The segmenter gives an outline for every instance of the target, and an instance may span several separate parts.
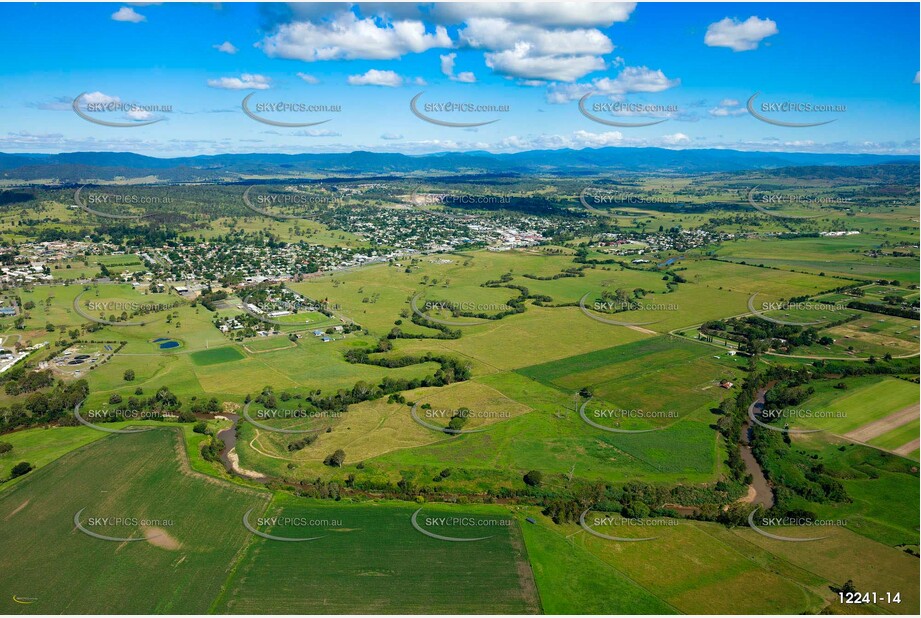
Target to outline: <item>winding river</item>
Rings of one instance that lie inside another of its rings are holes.
[[[263,483],[268,482],[269,478],[256,472],[243,469],[239,464],[239,458],[235,450],[237,442],[236,429],[240,419],[239,415],[231,413],[222,413],[221,415],[229,420],[233,423],[230,427],[218,432],[217,437],[225,443],[220,455],[221,460],[229,473],[248,480]]]
[[[750,444],[752,427],[749,419],[742,425],[742,433],[741,456],[745,465],[747,472],[752,475],[753,480],[749,488],[749,497],[745,500],[752,504],[760,506],[764,509],[770,509],[774,504],[774,495],[762,468],[753,455]],[[759,390],[755,399],[749,407],[748,412],[748,418],[758,413],[763,409],[765,402],[765,395],[770,385]]]

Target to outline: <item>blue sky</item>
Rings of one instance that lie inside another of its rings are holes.
[[[0,152],[127,151],[163,156],[248,152],[338,152],[358,149],[418,153],[458,150],[516,151],[543,148],[625,146],[833,152],[919,153],[919,4],[674,3],[523,4],[493,2],[482,4],[351,3],[301,4],[0,4]],[[295,123],[328,122],[305,127],[278,127],[244,115],[240,102],[251,93],[250,110],[265,120]],[[421,92],[417,110],[442,122],[489,125],[458,127],[426,122],[412,113],[409,100]],[[431,106],[446,103],[485,105],[495,111],[445,112]],[[620,124],[663,121],[651,126],[609,126],[580,114],[579,100],[586,95],[585,107],[597,118]],[[83,92],[78,107],[92,119],[145,126],[111,127],[84,120],[72,110],[72,101]],[[822,125],[793,128],[759,120],[745,106],[757,91],[754,109],[772,121]],[[325,111],[273,111],[266,103],[325,107]],[[826,105],[828,111],[796,112],[770,104]],[[128,110],[128,105],[161,106],[161,110]]]

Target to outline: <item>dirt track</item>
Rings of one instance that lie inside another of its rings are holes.
[[[899,455],[906,456],[921,446],[921,439],[916,439],[895,449],[893,452]]]
[[[872,439],[910,422],[918,418],[921,414],[918,403],[905,408],[886,417],[870,423],[848,433],[843,435],[846,438],[858,442],[867,442]]]

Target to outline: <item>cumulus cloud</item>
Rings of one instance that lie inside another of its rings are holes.
[[[349,85],[363,86],[367,85],[393,87],[398,87],[404,84],[404,78],[390,70],[382,70],[372,69],[361,75],[352,75],[347,78]]]
[[[487,50],[485,57],[487,65],[499,73],[524,79],[548,79],[562,81],[573,81],[591,72],[603,69],[605,65],[602,55],[613,51],[614,46],[611,40],[598,29],[584,29],[546,28],[524,23],[517,23],[503,17],[473,17],[466,20],[466,26],[459,31],[460,42],[470,48]]]
[[[779,32],[774,21],[753,16],[742,22],[736,19],[727,17],[708,26],[704,41],[707,46],[716,47],[727,47],[737,52],[755,50],[764,38],[774,35]]]
[[[297,21],[281,24],[273,34],[265,38],[258,44],[268,56],[307,61],[367,59],[396,59],[410,52],[419,53],[434,48],[445,48],[453,46],[444,26],[437,26],[434,33],[427,33],[424,23],[416,20],[382,21],[369,18],[360,19],[351,12],[344,12],[320,23],[309,21]]]
[[[485,54],[485,61],[488,67],[501,74],[531,80],[538,80],[543,79],[567,82],[572,82],[592,72],[604,69],[606,65],[601,57],[587,55],[575,56],[548,56],[532,54],[530,44],[521,42],[517,44],[514,49],[488,53]]]
[[[111,103],[120,103],[121,101],[120,97],[108,95],[99,91],[89,93],[85,93],[80,99],[80,102],[85,105],[93,104],[94,105],[103,105]]]
[[[734,99],[724,99],[716,106],[711,108],[708,113],[712,116],[719,117],[731,117],[743,115],[747,113],[747,109],[745,106],[741,105],[739,101]]]
[[[530,3],[504,2],[476,3],[466,2],[437,3],[432,12],[432,16],[443,23],[458,23],[466,21],[473,16],[478,17],[495,17],[523,23],[542,26],[575,27],[608,26],[614,23],[627,21],[637,4],[632,2],[581,3],[573,2],[552,2]]]
[[[451,53],[449,54],[439,56],[441,65],[441,70],[443,74],[453,81],[468,83],[473,83],[477,81],[473,72],[462,72],[455,75],[455,65],[456,53]]]
[[[670,79],[660,70],[652,70],[644,66],[642,67],[626,67],[613,79],[607,77],[594,79],[589,83],[561,84],[552,84],[547,90],[547,102],[552,103],[564,103],[581,98],[585,95],[591,93],[602,95],[619,96],[634,93],[657,93],[680,85],[680,79]]]
[[[224,77],[217,79],[210,79],[207,83],[209,87],[215,88],[235,90],[250,89],[264,90],[270,88],[271,79],[265,76],[257,74],[242,74],[239,78],[235,77]]]
[[[513,49],[521,42],[529,43],[533,52],[538,55],[599,55],[609,53],[614,49],[614,45],[608,37],[598,29],[546,29],[527,24],[518,24],[502,18],[470,18],[465,27],[458,32],[461,42],[476,49],[505,50]]]
[[[133,8],[124,6],[111,15],[111,19],[117,21],[135,23],[146,21],[146,17],[138,13]]]
[[[232,55],[237,53],[238,48],[234,46],[231,42],[227,41],[212,47],[220,52]]]

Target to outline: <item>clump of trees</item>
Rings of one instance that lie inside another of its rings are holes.
[[[332,467],[342,467],[345,460],[345,453],[342,449],[338,449],[329,455],[325,458],[323,464]]]

